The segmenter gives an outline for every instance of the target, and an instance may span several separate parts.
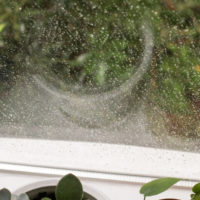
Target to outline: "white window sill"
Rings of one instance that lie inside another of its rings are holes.
[[[200,154],[194,153],[165,150],[124,145],[108,144],[99,143],[77,142],[45,140],[23,139],[16,139],[0,138],[0,169],[4,170],[8,168],[15,171],[21,170],[36,173],[42,173],[60,175],[64,174],[66,170],[72,170],[85,173],[89,176],[89,174],[94,173],[90,176],[96,176],[100,178],[102,175],[107,179],[111,179],[131,181],[132,177],[138,176],[141,177],[178,177],[191,180],[199,180],[200,168],[199,169],[200,158]]]

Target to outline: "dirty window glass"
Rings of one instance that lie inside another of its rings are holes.
[[[101,142],[134,145],[190,151],[198,151],[200,139],[200,2],[196,0],[124,0],[109,0],[105,1],[97,0],[31,0],[13,1],[1,0],[0,5],[0,137],[34,138]]]

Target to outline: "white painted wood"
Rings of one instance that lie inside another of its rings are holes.
[[[40,170],[44,167],[49,168],[52,170],[58,169],[63,170],[69,169],[77,171],[86,171],[96,173],[97,176],[100,173],[113,175],[123,180],[123,177],[139,176],[150,177],[161,177],[165,176],[178,177],[193,180],[200,180],[200,154],[159,149],[148,148],[124,145],[108,144],[97,143],[77,142],[45,140],[21,139],[16,139],[0,138],[0,162],[3,163],[18,164],[27,166],[38,166],[42,167]],[[1,169],[4,169],[6,166],[1,165]],[[13,171],[16,166],[12,167]],[[58,174],[63,173],[57,171]],[[29,167],[29,173],[31,170]],[[51,171],[50,174],[54,172]]]

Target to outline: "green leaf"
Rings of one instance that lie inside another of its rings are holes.
[[[40,200],[52,200],[50,198],[46,197],[45,197]]]
[[[80,181],[77,177],[72,174],[67,174],[69,175],[64,176],[59,182],[56,188],[56,193],[55,191],[56,196],[56,200],[81,200],[83,196],[83,190],[82,185]]]
[[[200,200],[200,194],[192,194],[191,196],[191,200]]]
[[[144,195],[145,196],[153,196],[161,193],[165,191],[175,184],[182,179],[174,178],[161,178],[157,179],[145,184],[145,186],[144,184],[140,190],[140,193]]]
[[[0,32],[2,32],[6,25],[7,24],[0,24]]]
[[[179,200],[181,199],[176,199],[172,198],[174,199],[170,198],[166,198],[168,199],[159,199],[162,200]]]
[[[197,184],[193,186],[192,191],[196,194],[200,194],[200,183],[197,183]]]
[[[5,189],[0,190],[0,200],[10,200],[11,198],[11,194],[8,190],[4,188]]]

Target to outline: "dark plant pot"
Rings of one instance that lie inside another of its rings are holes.
[[[41,198],[46,197],[48,197],[53,200],[57,200],[55,198],[55,188],[57,187],[53,186],[49,186],[45,187],[41,187],[27,192],[28,197],[29,195],[30,200],[41,200]],[[84,191],[84,195],[83,200],[98,200],[89,194],[85,192]]]

